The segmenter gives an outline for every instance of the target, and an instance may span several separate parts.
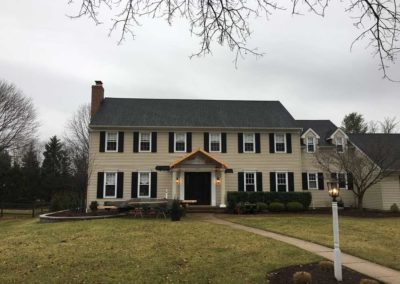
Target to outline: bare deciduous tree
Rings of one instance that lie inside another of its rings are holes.
[[[329,174],[328,180],[332,179],[330,174],[340,172],[351,173],[351,176],[353,184],[353,191],[357,199],[357,207],[362,210],[363,206],[363,199],[366,192],[369,189],[386,177],[392,174],[396,169],[400,163],[400,154],[397,146],[382,137],[382,139],[368,144],[365,152],[352,145],[347,146],[344,152],[340,153],[331,149],[321,149],[315,154],[318,165],[322,168],[324,172]]]
[[[397,124],[398,126],[399,122],[396,117],[385,117],[384,120],[385,121],[379,122],[381,126],[382,133],[390,134],[391,133],[395,133],[397,128]]]
[[[237,0],[132,0],[77,0],[80,4],[79,12],[73,18],[88,16],[97,24],[101,23],[99,14],[102,7],[116,10],[110,33],[115,30],[119,30],[121,35],[119,42],[123,41],[127,34],[134,36],[134,28],[140,25],[140,18],[146,16],[164,18],[170,25],[175,17],[180,17],[188,20],[191,33],[200,38],[200,49],[193,56],[205,55],[211,52],[211,45],[215,40],[219,45],[227,44],[230,49],[236,53],[235,62],[237,62],[238,57],[248,53],[258,56],[263,55],[255,49],[247,47],[247,41],[251,34],[250,23],[251,18],[262,16],[268,17],[276,9],[284,10],[288,7],[278,5],[275,0],[257,0],[253,1]],[[379,58],[379,65],[385,78],[388,78],[387,68],[389,63],[394,63],[396,55],[400,49],[398,40],[400,23],[399,4],[394,0],[348,0],[347,12],[354,18],[354,26],[362,31],[355,39],[353,43],[365,38],[369,41],[368,45]],[[303,1],[293,0],[290,8],[291,14],[301,14],[300,10],[304,8],[314,14],[324,17],[330,0]]]
[[[14,150],[14,149],[26,146],[32,139],[38,126],[36,119],[36,113],[31,99],[23,96],[22,92],[17,89],[15,85],[0,80],[0,152],[4,150]]]
[[[378,133],[379,131],[379,123],[376,121],[371,120],[368,125],[368,133]]]

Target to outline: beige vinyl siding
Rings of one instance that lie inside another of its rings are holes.
[[[381,183],[377,183],[370,188],[366,191],[364,196],[363,203],[364,208],[371,209],[382,210],[382,192]]]
[[[192,150],[204,149],[204,132],[223,132],[227,133],[227,153],[209,153],[214,157],[226,163],[235,173],[225,174],[226,191],[238,191],[238,186],[237,182],[238,178],[237,173],[241,171],[248,171],[253,170],[263,172],[263,191],[270,191],[269,176],[269,172],[282,171],[294,172],[295,191],[302,191],[301,184],[301,170],[300,137],[299,133],[292,132],[292,154],[276,153],[269,153],[269,132],[256,130],[252,131],[260,133],[261,153],[238,153],[238,132],[228,131],[222,130],[218,131],[214,130],[194,131],[187,130],[192,133]],[[157,153],[133,153],[133,132],[138,130],[125,131],[124,146],[124,153],[99,153],[100,131],[90,131],[90,171],[88,191],[88,205],[92,201],[97,199],[97,173],[105,171],[120,171],[124,172],[124,187],[123,200],[131,199],[131,172],[138,171],[155,171],[156,165],[168,165],[188,154],[186,153],[169,153],[169,142],[168,131],[164,130],[151,130],[157,132]],[[165,198],[165,189],[168,189],[168,196],[171,197],[172,191],[172,173],[168,172],[158,172],[158,186],[157,197],[161,198]],[[220,189],[217,185],[216,192],[217,206],[221,201]],[[115,199],[98,199],[99,203],[110,200],[117,200]]]
[[[382,192],[382,210],[390,210],[390,208],[395,202],[400,208],[400,176],[397,172],[397,174],[393,174],[383,179],[380,183],[381,188]]]

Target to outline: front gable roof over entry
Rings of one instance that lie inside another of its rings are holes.
[[[227,100],[199,100],[177,99],[110,98],[105,98],[102,102],[99,109],[93,117],[90,126],[93,127],[104,127],[108,126],[119,127],[186,127],[191,128],[195,127],[238,128],[298,128],[293,118],[283,105],[278,101],[249,101]]]
[[[194,161],[199,158],[201,164],[202,163],[203,163],[207,165],[213,164],[217,168],[228,169],[228,167],[225,163],[218,160],[212,156],[208,153],[200,149],[197,150],[189,154],[174,162],[170,165],[170,169],[176,168],[180,166],[185,165],[187,162]]]

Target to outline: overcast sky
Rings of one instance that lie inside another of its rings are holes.
[[[67,5],[68,1],[40,0],[2,0],[0,4],[0,78],[16,84],[26,95],[33,98],[41,123],[40,138],[46,140],[52,135],[63,135],[65,124],[79,105],[90,101],[91,86],[95,80],[103,80],[106,96],[111,97],[225,99],[280,100],[296,119],[329,119],[339,125],[345,114],[354,111],[362,113],[367,120],[381,120],[386,116],[400,116],[400,84],[381,79],[383,74],[378,70],[378,59],[371,56],[372,50],[366,49],[366,42],[359,42],[350,53],[350,44],[359,31],[355,29],[349,16],[343,12],[345,8],[342,3],[332,3],[325,18],[309,15],[292,17],[288,11],[281,11],[273,14],[268,21],[264,19],[252,20],[253,35],[249,43],[249,47],[256,47],[266,55],[259,59],[249,56],[240,61],[237,70],[232,62],[234,55],[225,47],[215,46],[213,55],[200,58],[189,59],[190,55],[198,50],[198,39],[190,35],[188,23],[176,19],[172,27],[162,20],[143,19],[142,26],[137,29],[135,41],[129,38],[121,45],[117,45],[118,34],[108,37],[110,14],[101,15],[105,24],[97,26],[87,18],[72,20],[66,16],[77,12],[79,0],[75,0],[76,5]],[[389,71],[393,77],[400,79],[400,62]]]

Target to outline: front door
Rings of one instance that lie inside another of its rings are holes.
[[[211,172],[185,172],[185,200],[197,200],[197,205],[211,205]]]

